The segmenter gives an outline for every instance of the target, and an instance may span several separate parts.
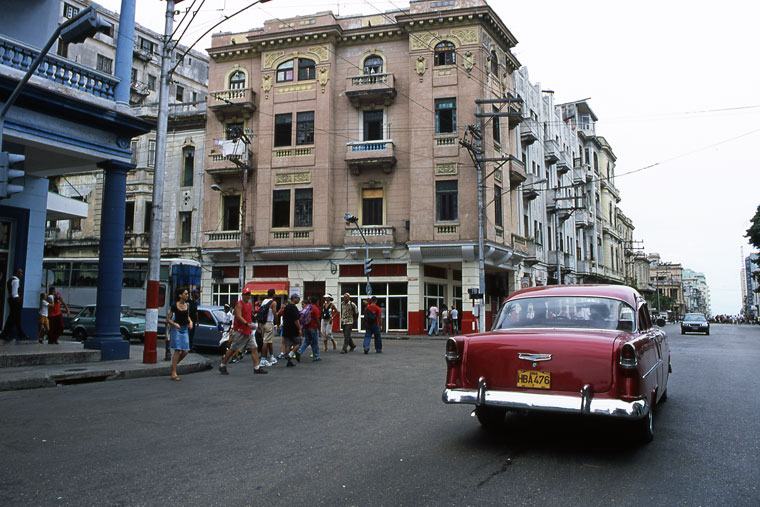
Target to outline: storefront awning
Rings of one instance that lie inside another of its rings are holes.
[[[289,292],[289,282],[277,281],[261,281],[257,282],[250,282],[246,283],[245,288],[246,290],[250,290],[253,295],[266,295],[269,289],[275,289],[276,295],[283,295],[288,296]]]

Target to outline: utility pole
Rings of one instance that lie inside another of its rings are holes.
[[[157,340],[161,249],[162,223],[164,184],[168,122],[168,99],[171,81],[170,65],[171,61],[171,46],[170,41],[173,28],[175,0],[167,0],[166,10],[165,29],[162,45],[162,55],[156,137],[156,157],[154,166],[149,253],[149,263],[146,302],[146,321],[143,360],[144,363],[155,363],[157,358],[156,344]],[[170,339],[168,327],[166,333],[166,340]],[[168,296],[174,298],[173,293]]]
[[[248,182],[249,172],[251,168],[249,165],[249,146],[252,140],[246,135],[244,130],[232,134],[236,144],[242,140],[244,147],[243,161],[241,162],[237,159],[231,159],[231,161],[240,167],[242,171],[241,211],[240,224],[240,242],[239,265],[239,282],[240,292],[245,288],[245,266],[246,240],[246,224],[247,202]]]

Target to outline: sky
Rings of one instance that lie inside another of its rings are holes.
[[[544,0],[540,2],[493,0],[488,2],[519,41],[513,52],[529,72],[531,81],[555,92],[555,103],[587,98],[598,119],[596,132],[607,139],[617,156],[616,183],[622,198],[619,206],[635,225],[634,239],[642,241],[646,253],[658,252],[664,262],[679,262],[685,267],[705,274],[710,288],[713,314],[737,314],[741,306],[740,270],[742,246],[746,256],[753,250],[744,235],[759,204],[760,134],[760,69],[756,58],[760,37],[756,24],[760,16],[760,2],[725,0],[720,3],[680,0],[642,0],[635,2]],[[290,17],[328,10],[341,14],[371,14],[408,7],[408,0],[357,0],[339,1],[273,0],[255,6],[212,31],[240,32],[263,25],[265,19]],[[250,4],[253,0],[206,0],[180,43],[191,44],[218,21]],[[165,1],[137,0],[137,22],[163,34]],[[178,10],[197,9],[202,0],[186,0],[176,5]],[[122,0],[99,0],[99,4],[118,13]],[[210,34],[194,48],[202,50],[210,46]]]

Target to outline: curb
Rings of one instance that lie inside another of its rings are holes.
[[[152,368],[121,369],[89,369],[89,365],[102,363],[88,363],[79,368],[72,368],[80,371],[64,372],[53,372],[42,375],[22,378],[0,380],[0,391],[9,391],[61,386],[63,385],[101,381],[122,380],[170,375],[171,368],[169,364]],[[201,356],[197,362],[190,364],[178,365],[178,374],[188,374],[213,369],[213,362]]]

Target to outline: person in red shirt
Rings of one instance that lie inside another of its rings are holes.
[[[218,368],[221,374],[228,374],[227,365],[228,361],[235,351],[240,351],[247,349],[252,358],[254,367],[253,374],[264,374],[269,373],[260,366],[258,353],[253,333],[256,327],[253,321],[252,315],[253,307],[251,300],[251,291],[245,288],[242,294],[242,299],[237,302],[234,309],[233,324],[230,334],[230,345]]]
[[[297,361],[300,361],[300,357],[309,345],[311,346],[313,355],[313,361],[319,361],[319,326],[321,314],[319,306],[317,304],[320,299],[316,296],[311,296],[310,303],[302,312],[300,319],[302,326],[302,330],[304,337],[303,342],[295,354]],[[303,316],[304,311],[310,312],[310,321],[307,323],[303,322],[309,319]]]
[[[382,340],[380,332],[382,327],[382,309],[377,304],[377,298],[373,296],[369,298],[369,304],[364,308],[365,323],[366,329],[363,346],[365,354],[368,354],[372,337],[374,336],[376,353],[382,353]]]

